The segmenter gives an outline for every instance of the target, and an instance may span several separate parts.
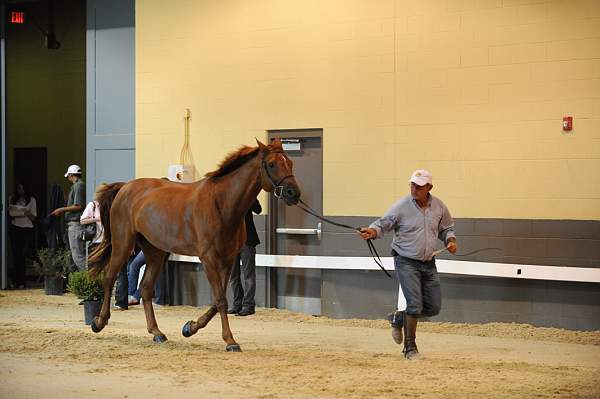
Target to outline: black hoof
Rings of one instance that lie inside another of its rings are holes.
[[[164,335],[156,335],[153,337],[153,341],[160,344],[167,341],[167,337]]]
[[[226,350],[228,352],[242,352],[241,348],[238,344],[234,344],[232,345],[227,345]]]
[[[100,332],[103,328],[104,327],[98,327],[96,323],[98,318],[99,317],[96,317],[92,320],[91,324],[91,328],[94,333],[96,333]]]
[[[189,337],[193,335],[193,334],[191,331],[191,325],[192,321],[187,321],[182,328],[182,335],[185,337]]]

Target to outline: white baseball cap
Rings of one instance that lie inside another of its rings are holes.
[[[69,174],[82,174],[82,169],[77,165],[73,164],[68,167],[67,171],[64,176],[67,177],[68,177]]]
[[[423,186],[427,184],[432,184],[432,177],[429,171],[421,169],[417,170],[415,170],[411,176],[410,181],[420,186]]]

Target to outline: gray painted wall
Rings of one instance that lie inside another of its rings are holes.
[[[495,322],[516,322],[541,326],[583,330],[600,330],[600,284],[449,275],[441,275],[443,304],[441,313],[431,320],[474,323]],[[583,267],[600,267],[600,221],[519,220],[499,219],[457,219],[456,226],[460,253],[486,247],[500,247],[501,251],[482,252],[462,259],[476,261]],[[336,318],[382,318],[395,308],[398,288],[396,280],[391,280],[379,271],[323,270],[321,290],[322,315]],[[326,224],[319,255],[336,256],[370,256],[368,250],[355,233]],[[195,288],[179,294],[177,304],[206,305],[210,303],[209,288],[200,265],[173,263],[169,267],[171,276],[182,281],[197,280]],[[264,267],[257,269],[257,306],[264,306],[265,300]],[[333,220],[355,226],[366,226],[376,217],[332,217]],[[255,216],[255,222],[263,243],[265,234],[266,216]],[[389,255],[390,238],[375,241],[381,255]],[[257,253],[265,253],[264,244],[257,248]],[[453,258],[446,254],[443,258]]]
[[[91,201],[96,186],[103,182],[128,181],[135,178],[135,2],[131,0],[87,0],[87,52],[86,65],[87,83],[86,87],[87,114],[86,123],[87,147],[86,152],[87,198]]]

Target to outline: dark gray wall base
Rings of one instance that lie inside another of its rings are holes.
[[[441,275],[443,304],[441,313],[430,320],[464,323],[509,322],[530,324],[536,326],[553,327],[578,330],[600,330],[600,285],[591,283],[579,283],[565,282]],[[374,272],[328,270],[323,273],[324,278],[322,295],[323,315],[336,318],[363,318],[372,319],[383,318],[396,307],[398,286],[380,272]]]
[[[430,320],[463,323],[510,322],[577,330],[600,330],[600,284],[582,283],[441,275],[443,304],[441,313]],[[323,270],[321,290],[321,315],[335,318],[350,318],[381,319],[396,308],[398,287],[396,280],[392,280],[379,271]],[[169,262],[169,289],[171,305],[205,306],[211,304],[210,288],[200,264],[181,262]],[[265,306],[265,268],[257,267],[257,306]]]
[[[527,323],[536,326],[553,327],[577,330],[600,330],[600,284],[588,283],[473,277],[441,275],[443,299],[442,312],[432,320],[470,323],[505,322]]]
[[[461,276],[453,275],[441,275],[443,300],[442,312],[431,320],[473,323],[496,322],[516,322],[542,326],[581,330],[600,330],[600,284]],[[457,219],[455,222],[460,254],[487,247],[499,247],[501,251],[490,251],[459,259],[474,261],[584,267],[600,267],[600,221],[523,220],[503,219]],[[379,271],[322,270],[320,283],[321,315],[337,318],[361,318],[372,319],[383,318],[396,307],[398,286],[396,281],[388,278]],[[179,263],[172,266],[172,304],[206,305],[210,303],[210,291],[200,265]],[[333,256],[370,256],[368,249],[356,233],[324,223],[321,245],[311,249],[314,255]],[[295,296],[307,295],[313,297],[319,293],[312,288],[310,295],[296,287],[306,287],[306,282],[299,277],[296,282],[294,273],[286,274],[282,269],[280,275],[285,277],[286,295]],[[257,268],[257,306],[265,306],[265,268]],[[330,217],[335,221],[354,226],[367,226],[378,217]],[[381,256],[390,256],[391,234],[374,242]],[[266,216],[254,216],[258,232],[264,243]],[[257,248],[257,253],[266,253],[262,243]],[[445,253],[440,259],[457,259]]]
[[[334,318],[350,318],[381,319],[396,309],[398,288],[397,280],[388,278],[382,271],[329,270],[323,270],[322,300],[323,315]]]
[[[168,304],[173,305],[207,306],[212,304],[212,298],[211,289],[205,274],[202,264],[198,263],[180,262],[169,261],[167,267],[168,283]],[[265,286],[266,268],[262,267],[256,267],[257,286],[255,298],[256,306],[265,307]],[[228,287],[228,302],[231,303],[232,299],[231,291]]]

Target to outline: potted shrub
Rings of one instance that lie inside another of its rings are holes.
[[[38,251],[37,256],[33,263],[33,266],[40,276],[44,276],[45,295],[62,295],[63,293],[64,282],[65,276],[69,268],[71,261],[71,255],[70,251],[65,249],[53,250],[46,248],[44,248]]]
[[[85,321],[85,325],[90,325],[94,318],[99,314],[103,298],[103,293],[102,276],[93,277],[86,271],[78,271],[70,274],[67,289],[83,301]]]

